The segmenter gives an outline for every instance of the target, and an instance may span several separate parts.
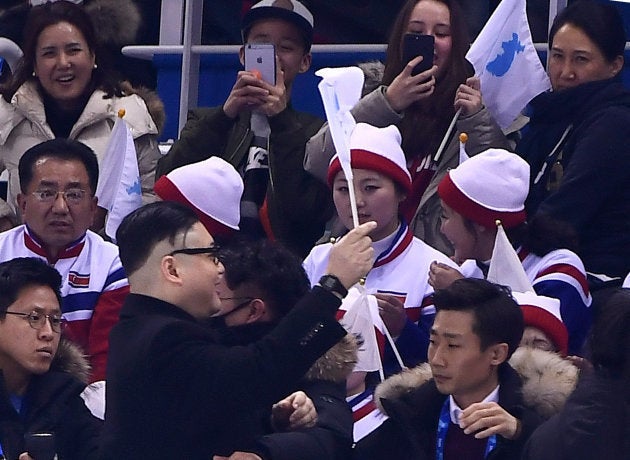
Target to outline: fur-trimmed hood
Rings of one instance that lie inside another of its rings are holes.
[[[380,86],[384,75],[384,69],[385,67],[383,63],[377,60],[376,60],[359,63],[358,66],[364,73],[364,81],[361,98],[362,97],[371,92],[379,86]]]
[[[82,3],[92,22],[96,33],[97,40],[102,44],[111,44],[119,46],[136,43],[142,20],[140,9],[133,0],[87,0],[80,2],[75,1],[75,3]],[[9,34],[2,34],[17,43],[21,41],[21,31],[31,6],[28,1],[20,0],[6,1],[0,9],[0,23],[9,27]]]
[[[126,95],[134,94],[143,99],[151,117],[156,125],[158,132],[158,134],[161,133],[164,127],[166,118],[166,112],[164,104],[157,92],[142,86],[132,86],[130,82],[126,81],[122,81],[120,87]]]
[[[544,418],[548,418],[559,411],[574,388],[578,379],[578,369],[568,361],[553,353],[527,347],[519,347],[508,362],[521,377],[523,384],[523,403]],[[375,400],[377,405],[382,412],[387,413],[380,400],[399,400],[431,379],[432,373],[428,363],[424,363],[414,368],[406,370],[387,379],[378,386],[375,391]]]
[[[51,370],[70,374],[82,382],[87,384],[90,371],[90,366],[86,356],[80,348],[69,340],[62,338],[60,341],[57,352],[51,364]]]
[[[83,3],[86,11],[90,16],[99,42],[103,44],[114,44],[120,46],[130,44],[134,44],[137,40],[138,32],[142,22],[141,14],[137,5],[131,0],[85,0]]]

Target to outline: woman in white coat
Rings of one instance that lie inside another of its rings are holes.
[[[60,1],[32,7],[24,30],[23,55],[10,80],[0,90],[0,167],[9,173],[7,201],[15,209],[15,199],[19,191],[18,162],[27,149],[43,141],[59,137],[71,138],[83,142],[94,150],[101,164],[109,137],[119,110],[125,109],[124,118],[130,128],[135,143],[144,201],[148,201],[153,194],[154,172],[160,154],[157,142],[158,130],[142,98],[130,92],[129,84],[126,88],[98,59],[98,46],[93,26],[83,7],[67,1]]]

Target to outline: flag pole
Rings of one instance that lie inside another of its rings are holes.
[[[437,163],[441,157],[442,154],[447,142],[451,135],[455,125],[462,111],[461,106],[457,111],[452,119],[444,137],[443,138],[441,143],[434,157],[433,162]]]

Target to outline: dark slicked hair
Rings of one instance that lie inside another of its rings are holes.
[[[0,317],[5,318],[8,307],[17,300],[21,291],[26,288],[33,286],[37,287],[41,286],[48,287],[53,291],[60,305],[61,305],[61,295],[60,291],[62,278],[58,271],[39,258],[15,258],[14,259],[0,263]]]
[[[481,350],[484,350],[495,344],[504,343],[508,345],[508,359],[519,345],[524,329],[524,321],[521,309],[512,297],[509,288],[497,285],[483,279],[463,278],[453,282],[448,288],[436,291],[434,295],[434,304],[437,311],[460,311],[471,312],[474,317],[472,330],[480,339]]]
[[[63,138],[56,138],[38,144],[28,149],[20,159],[18,169],[21,192],[26,193],[34,175],[34,166],[37,161],[43,158],[52,158],[60,160],[75,161],[81,162],[84,166],[88,176],[90,191],[92,196],[95,194],[99,175],[99,170],[97,157],[91,148],[80,142],[75,140]]]
[[[116,233],[116,237],[121,261],[126,272],[129,276],[142,267],[150,255],[153,248],[160,242],[166,240],[173,244],[177,235],[188,231],[199,219],[191,209],[175,202],[162,201],[145,205],[126,216],[121,223]]]
[[[281,245],[267,240],[235,242],[223,252],[222,257],[225,268],[225,279],[229,288],[234,290],[243,285],[253,286],[271,308],[273,315],[278,319],[283,318],[310,289],[310,283],[299,258]]]
[[[609,62],[624,54],[626,39],[623,20],[618,10],[613,5],[589,0],[581,0],[571,4],[559,13],[555,18],[549,33],[549,47],[552,48],[554,38],[559,29],[566,24],[570,24],[580,29],[600,50]]]

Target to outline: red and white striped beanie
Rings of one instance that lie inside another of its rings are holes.
[[[524,205],[529,189],[530,168],[526,161],[515,154],[502,149],[489,149],[469,159],[447,173],[438,186],[438,193],[441,199],[452,209],[466,218],[487,227],[494,228],[496,220],[500,220],[505,228],[512,228],[526,221],[526,214]]]
[[[364,123],[357,123],[351,135],[349,143],[351,158],[351,167],[357,169],[366,169],[380,172],[399,184],[406,193],[411,193],[411,177],[406,166],[406,160],[401,147],[401,134],[397,127],[393,125],[384,128],[380,128]],[[331,188],[336,175],[342,168],[338,157],[336,154],[332,159],[328,169],[327,181]]]
[[[227,236],[239,229],[240,213],[240,203],[244,187],[242,178],[232,165],[220,158],[213,156],[206,160],[180,167],[161,177],[156,182],[154,188],[157,195],[164,200],[178,202],[194,210],[201,222],[213,236]]]
[[[533,292],[519,293],[521,292],[513,292],[512,295],[521,308],[524,318],[524,325],[534,327],[545,333],[551,340],[562,356],[566,356],[568,352],[568,332],[566,326],[561,318],[560,309],[560,301],[557,299],[538,295]]]

